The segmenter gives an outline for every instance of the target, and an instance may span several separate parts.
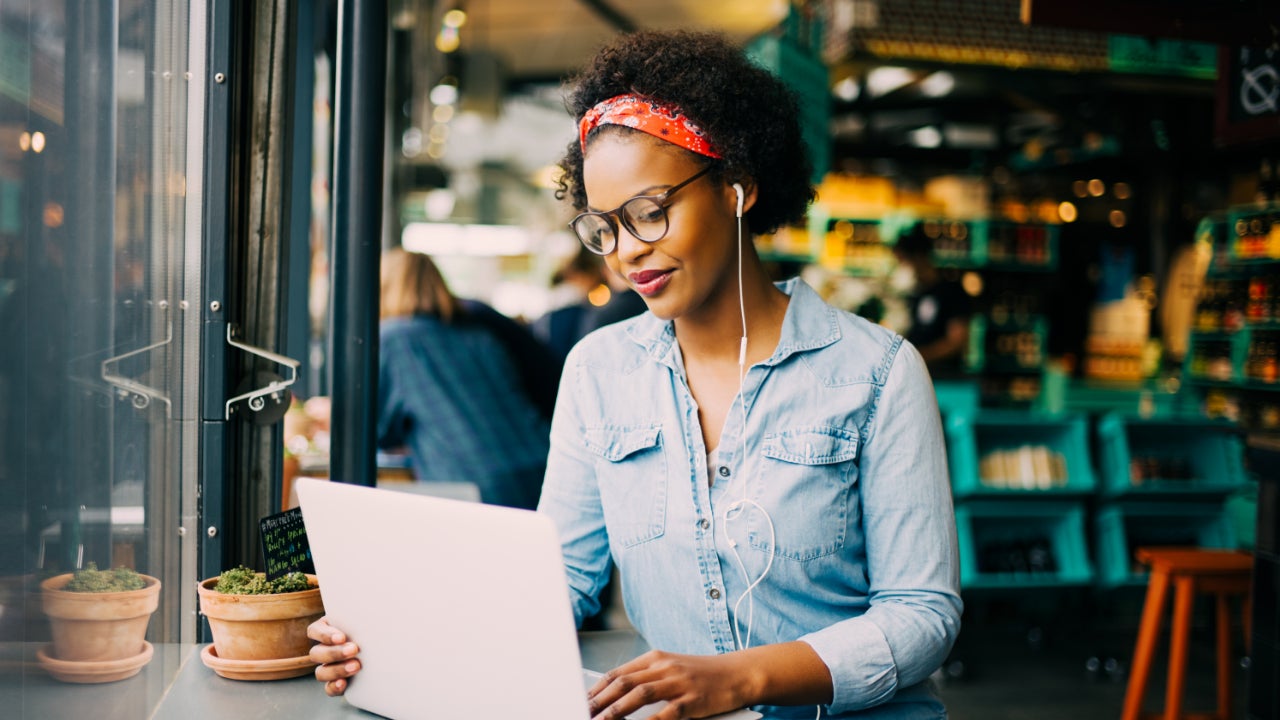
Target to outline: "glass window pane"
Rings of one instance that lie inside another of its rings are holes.
[[[203,38],[192,49],[188,2],[20,0],[0,3],[0,653],[0,668],[12,668],[15,654],[32,689],[47,681],[37,650],[51,655],[56,636],[41,601],[41,581],[89,565],[132,568],[161,580],[159,607],[150,618],[146,639],[156,644],[189,640],[195,623],[181,611],[195,571],[179,533],[184,507],[192,505],[196,468],[200,250],[198,229],[199,147],[188,147],[190,137],[200,138],[199,87],[193,87],[190,59],[203,57]]]

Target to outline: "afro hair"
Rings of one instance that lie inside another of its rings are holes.
[[[744,52],[717,33],[643,31],[622,36],[601,50],[579,75],[571,79],[567,107],[577,122],[597,103],[628,92],[676,106],[702,129],[722,159],[713,161],[712,176],[721,181],[753,180],[758,188],[756,204],[745,215],[749,229],[755,234],[771,232],[781,226],[802,221],[814,196],[810,161],[803,143],[796,97],[777,77],[748,59]],[[569,198],[576,210],[586,210],[587,200],[583,184],[583,153],[576,135],[561,160],[558,198]]]

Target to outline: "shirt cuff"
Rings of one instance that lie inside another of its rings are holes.
[[[833,715],[874,706],[885,702],[894,695],[898,687],[897,671],[890,646],[881,629],[873,622],[865,618],[853,618],[798,639],[810,645],[826,665],[831,675],[833,690],[832,701],[828,708]]]

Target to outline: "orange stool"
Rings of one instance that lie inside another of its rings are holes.
[[[1135,554],[1137,560],[1152,567],[1122,715],[1122,720],[1138,720],[1142,717],[1164,718],[1168,720],[1191,719],[1231,720],[1231,647],[1228,597],[1242,596],[1246,643],[1248,636],[1249,609],[1253,558],[1247,552],[1186,548],[1139,548]],[[1196,593],[1213,594],[1216,598],[1217,710],[1213,713],[1183,714],[1181,709],[1184,689],[1193,600]],[[1163,714],[1143,715],[1141,709],[1170,584],[1176,587],[1172,626],[1165,706]]]

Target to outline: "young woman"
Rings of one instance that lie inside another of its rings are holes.
[[[575,614],[580,619],[595,611],[598,592],[617,564],[628,617],[654,650],[615,669],[588,692],[593,717],[617,719],[655,700],[668,700],[658,720],[701,717],[750,705],[771,717],[944,717],[945,711],[926,683],[954,643],[960,618],[955,532],[941,429],[929,376],[918,352],[899,336],[827,305],[803,282],[771,283],[754,249],[751,236],[802,219],[813,196],[793,98],[781,83],[721,38],[701,34],[648,32],[627,36],[601,52],[577,80],[569,102],[580,132],[563,159],[563,192],[580,212],[571,225],[582,241],[645,298],[649,312],[584,337],[568,357],[552,426],[550,457],[539,510],[555,518],[560,530]],[[358,666],[354,645],[322,621],[313,628],[318,676],[335,695]]]

